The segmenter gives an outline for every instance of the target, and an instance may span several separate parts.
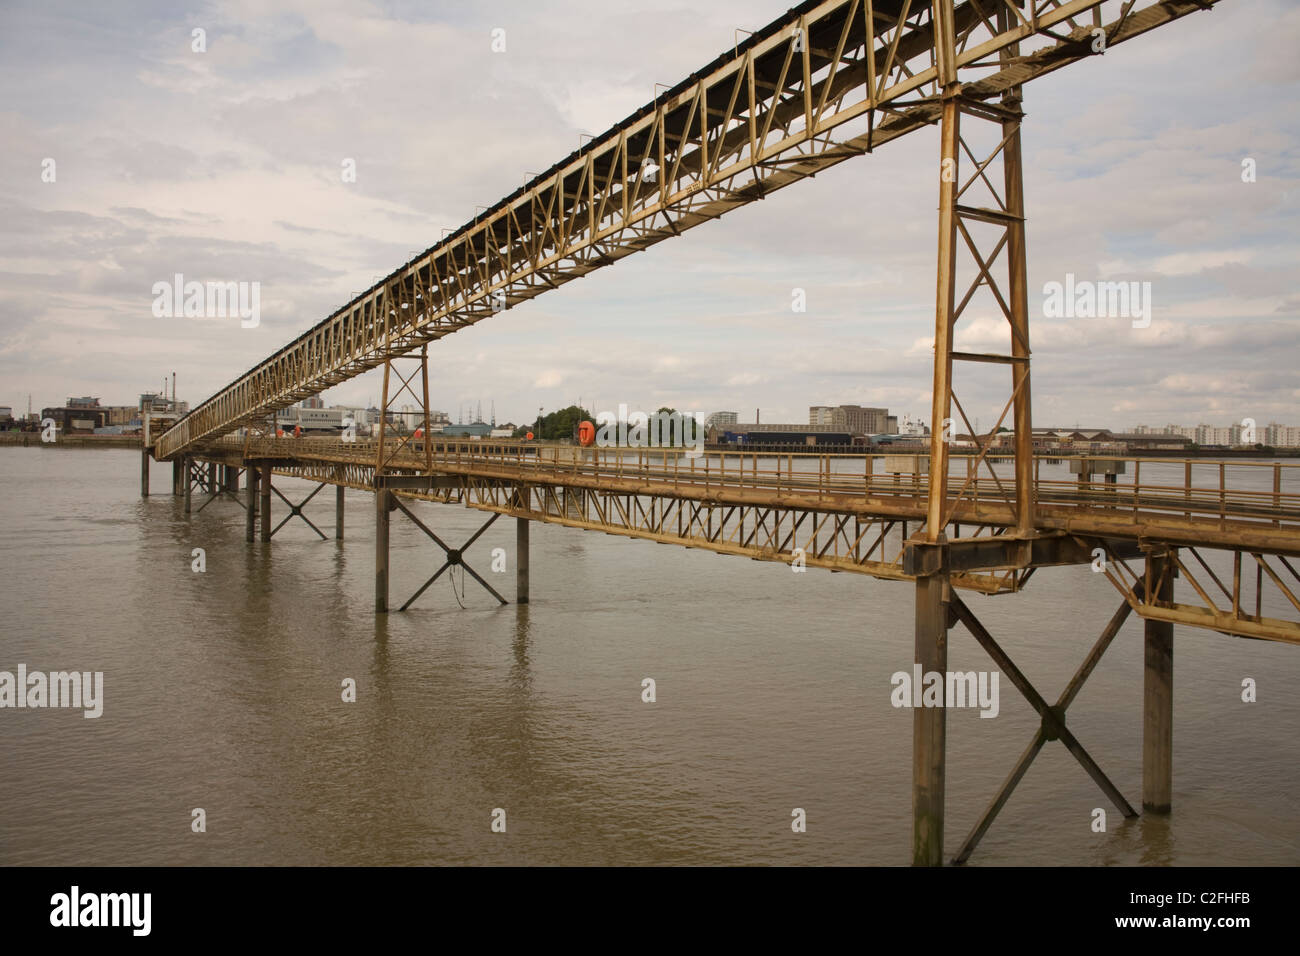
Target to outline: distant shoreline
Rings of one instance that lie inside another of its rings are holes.
[[[1210,460],[1300,458],[1300,448],[1282,448],[1267,451],[1238,449],[1183,450],[1179,449],[1136,449],[1103,455],[1097,453],[1077,452],[1066,449],[1037,452],[1036,457],[1045,459],[1079,457],[1205,459]],[[42,442],[40,432],[8,432],[0,432],[0,446],[45,446],[87,448],[142,448],[142,436],[120,435],[62,435],[53,443]],[[838,457],[850,457],[867,453],[866,449],[855,447],[850,450],[840,446],[756,446],[710,444],[705,446],[705,452],[732,452],[766,457],[794,454],[832,455]],[[871,455],[928,455],[928,446],[899,444],[877,446],[870,450]],[[959,458],[976,454],[972,449],[953,449],[950,456]]]
[[[142,437],[137,435],[60,435],[54,443],[42,442],[40,432],[25,432],[7,431],[0,433],[0,446],[36,446],[51,445],[58,447],[142,448]]]
[[[1265,450],[1247,449],[1151,449],[1141,448],[1107,453],[1060,448],[1036,450],[1034,457],[1041,459],[1093,458],[1106,459],[1166,458],[1179,459],[1203,459],[1208,460],[1300,458],[1300,448],[1285,448]],[[861,446],[784,444],[735,444],[705,443],[705,453],[730,452],[761,457],[778,457],[786,455],[827,455],[837,457],[852,457],[865,455],[929,456],[929,445],[894,443],[876,445],[869,449]],[[949,458],[977,457],[978,453],[974,448],[951,448]],[[992,454],[1000,459],[1012,456],[1011,449],[995,449]]]

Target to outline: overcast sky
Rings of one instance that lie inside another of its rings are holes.
[[[305,2],[4,2],[0,31],[0,405],[40,408],[79,394],[126,405],[176,371],[180,397],[196,404],[405,260],[577,147],[580,133],[601,132],[733,44],[735,28],[756,29],[786,11],[792,1],[428,3]],[[1284,0],[1230,0],[1027,86],[1024,149],[1036,425],[1228,424],[1246,417],[1300,425],[1300,235],[1300,6]],[[933,334],[937,131],[923,130],[431,345],[432,404],[452,414],[477,402],[516,423],[580,399],[590,409],[738,410],[742,421],[806,421],[808,404],[881,404],[902,415],[928,416]],[[260,282],[261,323],[153,317],[153,284],[180,272],[188,279]],[[1075,278],[1151,282],[1153,320],[1045,318],[1043,285]],[[971,415],[991,426],[1007,391],[984,376],[956,386]],[[994,313],[971,313],[959,344],[1006,349]],[[371,404],[381,393],[373,372],[326,392],[327,403]],[[791,313],[792,288],[806,289],[807,313]],[[491,52],[492,29],[506,29],[506,53]],[[1242,183],[1242,158],[1255,159],[1257,182]],[[191,51],[193,28],[206,30],[206,53]],[[356,182],[342,182],[341,163],[355,158]],[[56,182],[41,181],[46,158],[55,159]]]

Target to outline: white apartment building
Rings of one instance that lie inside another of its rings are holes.
[[[1289,426],[1274,422],[1257,428],[1253,439],[1248,438],[1245,427],[1239,423],[1226,426],[1216,426],[1203,423],[1193,426],[1170,424],[1161,427],[1141,425],[1134,426],[1133,433],[1156,435],[1160,434],[1184,436],[1199,445],[1223,445],[1228,446],[1261,444],[1276,448],[1300,447],[1300,426]]]

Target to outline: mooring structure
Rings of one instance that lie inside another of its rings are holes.
[[[174,494],[237,500],[243,474],[248,538],[266,541],[295,516],[326,537],[302,509],[323,486],[336,487],[335,536],[343,537],[345,487],[374,493],[376,522],[375,608],[390,611],[389,530],[394,514],[417,525],[445,554],[441,568],[398,609],[409,607],[448,568],[461,567],[503,603],[507,601],[468,564],[465,551],[502,515],[516,519],[516,602],[527,602],[529,526],[536,521],[775,561],[788,561],[912,584],[915,598],[915,661],[926,671],[947,672],[948,633],[960,622],[1042,718],[1040,728],[952,859],[966,861],[1041,748],[1060,740],[1125,817],[1138,813],[1067,726],[1066,711],[1131,613],[1144,619],[1143,810],[1162,814],[1172,807],[1173,625],[1206,628],[1233,637],[1300,643],[1300,501],[1295,470],[1278,464],[1178,461],[1181,480],[1142,458],[1076,458],[1064,480],[1034,456],[1022,158],[1022,88],[1032,80],[1216,4],[1215,0],[826,0],[804,3],[752,35],[389,275],[195,408],[146,449],[142,482],[147,495],[148,456],[174,462]],[[617,451],[523,442],[452,442],[429,435],[429,347],[439,339],[831,167],[931,125],[938,128],[940,149],[932,170],[939,200],[931,425],[928,450],[911,456],[715,453],[696,459],[671,450]],[[963,595],[1019,592],[1040,568],[1097,562],[1117,590],[1119,606],[1063,692],[1049,704],[975,614]],[[367,439],[278,437],[275,412],[381,365],[384,377],[379,436]],[[913,712],[913,863],[944,863],[946,709],[922,707]],[[1002,368],[1006,403],[973,455],[954,457],[948,440],[958,426],[975,433],[958,395],[956,371]],[[457,547],[441,539],[410,505],[420,500],[460,504],[486,513],[485,527]],[[975,353],[956,347],[956,331],[980,300],[1005,318],[1005,348]],[[393,432],[386,423],[401,396],[424,410],[422,430]],[[274,474],[307,479],[319,485],[303,502],[290,502],[273,483]],[[272,494],[290,509],[272,528]],[[1251,469],[1248,482],[1228,480],[1237,469]]]

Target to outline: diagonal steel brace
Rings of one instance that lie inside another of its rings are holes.
[[[953,860],[955,864],[965,863],[1043,746],[1049,740],[1060,739],[1098,785],[1126,817],[1133,818],[1137,813],[1065,726],[1065,712],[1074,699],[1129,615],[1131,608],[1127,601],[1121,603],[1097,641],[1053,707],[1048,705],[959,597],[954,593],[951,605],[956,615],[1041,716],[1042,722],[1035,736],[1018,760],[997,794],[965,840]]]
[[[213,487],[217,490],[212,490],[208,498],[198,509],[196,513],[200,513],[213,501],[220,497],[227,496],[231,497],[242,510],[246,508],[244,502],[240,500],[238,492],[230,491],[226,490],[221,482],[217,482]],[[236,469],[242,475],[246,469]]]
[[[464,561],[463,553],[500,517],[500,513],[495,513],[458,549],[451,548],[406,507],[397,496],[393,495],[392,500],[401,511],[445,552],[446,558],[443,564],[398,610],[404,611],[428,589],[445,571],[454,566],[459,565],[503,605],[509,603],[502,596]]]
[[[271,532],[271,537],[287,523],[292,517],[297,516],[307,523],[322,539],[327,539],[326,535],[304,514],[302,510],[319,491],[326,487],[325,483],[318,484],[316,488],[300,503],[296,505],[292,502],[272,483],[270,486],[272,491],[282,499],[290,508],[290,513],[283,518]]]

